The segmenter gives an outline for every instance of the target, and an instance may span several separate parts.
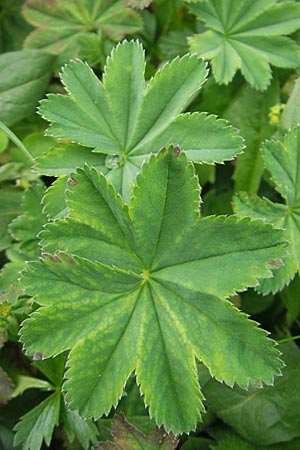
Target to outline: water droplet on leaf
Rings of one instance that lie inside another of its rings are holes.
[[[106,168],[110,169],[114,169],[118,168],[123,165],[123,160],[120,155],[114,154],[116,155],[107,155],[105,160],[105,164]]]

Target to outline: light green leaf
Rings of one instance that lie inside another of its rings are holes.
[[[105,155],[94,153],[91,149],[77,145],[67,145],[62,148],[60,147],[54,147],[46,153],[38,158],[35,167],[38,172],[48,176],[63,176],[70,173],[75,170],[76,167],[83,167],[85,163],[90,165],[105,173],[109,171],[108,170],[105,165]]]
[[[34,112],[38,101],[42,98],[46,90],[51,74],[55,57],[37,50],[22,50],[22,51],[3,53],[0,57],[0,101],[1,105],[0,118],[6,125],[10,126]]]
[[[18,375],[16,378],[16,387],[13,393],[13,397],[17,397],[17,396],[22,394],[25,390],[33,388],[41,389],[46,391],[53,390],[53,386],[47,381],[29,376],[23,375]]]
[[[145,61],[143,49],[139,43],[125,41],[114,49],[106,64],[102,83],[85,63],[78,61],[73,61],[64,68],[61,78],[69,95],[49,95],[48,99],[41,102],[40,112],[51,124],[47,134],[71,140],[92,149],[83,149],[81,157],[79,147],[75,148],[69,146],[64,149],[54,150],[37,161],[37,168],[41,173],[59,175],[66,174],[82,165],[83,159],[103,171],[127,202],[130,197],[131,188],[143,162],[149,158],[150,153],[157,153],[162,147],[170,144],[179,145],[187,152],[190,159],[199,163],[223,162],[229,160],[242,151],[242,141],[236,130],[228,126],[225,121],[218,121],[216,117],[203,114],[179,114],[184,110],[205,81],[207,72],[204,63],[195,55],[178,58],[164,65],[146,85],[144,78]]]
[[[48,218],[54,219],[64,217],[68,214],[68,208],[65,201],[65,194],[66,186],[68,178],[67,176],[61,176],[53,182],[51,186],[47,189],[42,201],[44,207],[43,210],[44,213],[47,214]]]
[[[47,446],[51,445],[50,444],[54,428],[57,424],[58,426],[61,396],[59,392],[55,392],[34,408],[23,416],[14,429],[15,429],[16,433],[14,441],[15,446],[22,444],[22,450],[40,450],[44,439]]]
[[[109,412],[112,406],[116,406],[129,376],[135,369],[138,385],[151,414],[159,425],[164,424],[166,430],[178,433],[194,429],[203,409],[202,398],[197,379],[195,356],[208,367],[212,375],[230,385],[236,383],[245,388],[250,384],[272,383],[274,376],[280,373],[281,364],[273,342],[266,337],[267,333],[236,310],[225,298],[236,291],[256,284],[258,277],[268,277],[273,264],[284,252],[280,231],[259,221],[239,220],[234,217],[199,218],[199,188],[192,166],[183,152],[171,147],[151,157],[138,177],[129,208],[125,206],[105,177],[87,166],[73,174],[67,192],[69,216],[48,225],[42,236],[45,253],[41,261],[31,264],[23,279],[28,291],[42,307],[23,323],[22,339],[29,354],[37,352],[46,358],[71,349],[64,387],[68,404],[87,417],[98,417]]]
[[[295,84],[292,92],[282,114],[280,124],[283,128],[287,130],[295,126],[300,125],[300,78],[298,78]]]
[[[297,67],[300,61],[299,48],[293,40],[284,36],[292,33],[300,28],[300,5],[293,1],[286,1],[278,4],[275,0],[200,0],[188,2],[188,6],[198,19],[205,22],[209,30],[204,33],[195,35],[189,38],[190,48],[204,58],[212,60],[213,73],[218,83],[229,83],[239,68],[246,79],[256,89],[265,90],[269,84],[272,76],[270,64],[279,67]]]
[[[281,345],[280,349],[283,353],[282,357],[286,365],[284,369],[282,378],[276,380],[274,387],[265,387],[262,389],[252,388],[247,392],[235,387],[233,390],[212,380],[204,386],[204,391],[208,407],[213,409],[222,420],[231,427],[245,439],[250,441],[257,445],[269,445],[291,440],[300,436],[300,419],[298,398],[295,394],[300,387],[299,379],[300,355],[299,349],[292,343]]]
[[[97,2],[88,0],[68,0],[67,3],[62,0],[54,0],[49,3],[42,0],[27,0],[23,9],[23,13],[27,21],[36,28],[25,40],[25,47],[30,48],[40,48],[47,52],[58,55],[57,64],[57,68],[59,68],[70,59],[74,58],[85,50],[84,46],[87,38],[90,39],[93,35],[99,39],[102,34],[101,42],[105,36],[115,40],[120,39],[127,34],[133,33],[139,30],[142,26],[142,21],[139,15],[133,10],[127,7],[122,0],[98,0]]]
[[[257,289],[264,294],[280,290],[294,277],[295,273],[299,271],[300,265],[300,236],[299,232],[300,226],[300,161],[299,157],[300,147],[300,127],[295,127],[291,131],[287,132],[282,141],[275,140],[266,142],[262,149],[262,155],[264,160],[265,166],[270,173],[276,189],[286,202],[284,203],[274,203],[264,198],[262,199],[256,196],[248,196],[243,193],[237,195],[234,200],[234,208],[237,213],[242,216],[250,216],[271,223],[278,228],[283,228],[286,238],[289,243],[288,254],[284,259],[285,265],[274,273],[274,278],[268,280],[264,280]]]
[[[0,153],[1,153],[6,150],[6,149],[8,145],[9,140],[6,134],[1,130],[0,131]]]

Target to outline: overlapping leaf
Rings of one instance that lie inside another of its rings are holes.
[[[18,384],[16,395],[20,395],[25,389],[34,388],[39,388],[54,391],[44,400],[21,417],[14,429],[16,432],[14,442],[15,446],[22,444],[22,450],[40,450],[44,440],[48,447],[52,439],[54,429],[62,420],[66,432],[70,442],[73,442],[75,435],[85,450],[89,447],[90,441],[94,444],[97,440],[97,431],[96,427],[91,421],[87,421],[80,417],[77,411],[68,411],[64,403],[64,400],[61,394],[61,387],[66,356],[62,354],[55,358],[45,361],[35,361],[35,366],[47,377],[50,382],[32,377],[22,377],[27,379],[22,381],[19,387]]]
[[[46,215],[42,211],[41,199],[44,193],[44,186],[35,185],[30,187],[23,195],[22,205],[19,211],[19,215],[11,222],[8,228],[10,235],[15,241],[7,251],[7,257],[10,261],[2,268],[0,279],[0,289],[4,290],[12,284],[16,284],[20,271],[24,268],[26,260],[31,260],[35,259],[39,256],[40,252],[38,245],[38,241],[37,234],[41,231],[42,227],[47,221]]]
[[[234,200],[235,210],[240,216],[249,216],[265,220],[277,227],[285,229],[285,235],[290,244],[288,250],[289,255],[285,259],[285,265],[274,272],[274,278],[262,282],[258,289],[261,293],[275,292],[283,287],[299,271],[300,265],[300,127],[295,127],[285,135],[282,142],[277,140],[267,141],[262,148],[262,153],[266,168],[270,173],[275,185],[276,190],[283,198],[286,203],[274,203],[265,198],[262,199],[257,196],[249,196],[243,193],[239,194]]]
[[[147,436],[128,422],[123,414],[115,416],[112,430],[113,442],[109,441],[101,442],[93,447],[92,450],[173,450],[177,447],[179,440],[171,433],[167,434],[163,428],[154,428]]]
[[[55,392],[21,418],[21,421],[15,426],[16,434],[14,444],[16,446],[21,443],[23,444],[23,450],[40,450],[44,439],[47,446],[49,446],[52,438],[54,427],[58,425],[59,419],[60,400],[61,402],[60,392]]]
[[[40,262],[32,263],[23,280],[28,292],[42,307],[23,323],[22,339],[29,353],[41,352],[45,359],[70,348],[70,354],[64,387],[70,407],[78,409],[84,415],[98,417],[109,412],[112,406],[117,404],[129,375],[135,370],[139,387],[151,414],[159,425],[164,424],[167,431],[187,432],[194,428],[203,410],[202,398],[197,379],[195,356],[205,364],[217,379],[231,385],[236,383],[245,388],[251,383],[260,385],[263,381],[271,385],[275,375],[280,373],[281,363],[273,342],[266,337],[266,333],[234,308],[225,298],[237,291],[256,284],[257,277],[270,277],[270,269],[284,251],[280,231],[256,220],[219,217],[199,218],[199,188],[192,166],[183,152],[171,148],[150,158],[138,177],[129,208],[124,205],[104,176],[87,167],[72,175],[69,184],[68,199],[69,217],[49,224],[43,234],[42,244],[45,252]]]
[[[300,382],[299,378],[300,354],[299,349],[292,343],[281,345],[282,357],[286,365],[283,371],[283,377],[279,379],[275,382],[275,386],[262,389],[251,389],[250,392],[246,392],[236,387],[233,390],[212,380],[206,384],[204,390],[208,405],[225,423],[229,425],[245,439],[254,443],[258,446],[263,445],[269,445],[291,440],[300,436],[300,426],[299,404],[298,397],[293,393],[298,392]]]
[[[144,78],[145,63],[143,50],[139,42],[124,42],[116,47],[107,61],[102,83],[86,64],[75,60],[65,67],[61,77],[69,95],[51,95],[41,103],[40,112],[51,124],[48,133],[56,137],[70,139],[90,149],[68,146],[65,150],[56,149],[38,160],[37,168],[42,173],[55,175],[68,174],[72,168],[82,167],[82,160],[100,169],[105,173],[127,202],[130,196],[131,186],[144,160],[148,158],[151,152],[156,153],[163,146],[179,144],[191,160],[200,163],[222,162],[231,159],[242,150],[242,142],[236,131],[223,120],[219,120],[204,113],[180,114],[198,91],[206,78],[205,64],[196,55],[175,59],[157,72],[146,86]]]
[[[142,21],[139,15],[133,10],[127,7],[123,0],[68,0],[67,2],[63,0],[53,0],[49,3],[42,0],[27,0],[23,10],[24,15],[28,22],[37,28],[25,39],[25,46],[29,48],[41,48],[45,51],[58,55],[57,67],[59,68],[70,59],[76,57],[81,50],[86,51],[87,43],[98,41],[98,52],[101,53],[103,44],[101,38],[101,32],[108,36],[114,40],[120,39],[128,33],[134,33],[142,27]]]
[[[265,90],[272,78],[270,64],[279,67],[297,67],[300,61],[299,48],[293,40],[285,36],[290,34],[300,28],[300,4],[293,1],[286,1],[278,3],[274,0],[201,0],[199,1],[191,1],[188,5],[192,12],[196,14],[198,19],[204,21],[209,30],[204,33],[195,35],[189,39],[191,50],[195,51],[205,58],[212,60],[212,67],[214,76],[219,83],[229,83],[232,79],[239,68],[246,80],[253,86],[260,90]]]

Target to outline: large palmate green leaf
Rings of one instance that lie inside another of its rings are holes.
[[[208,59],[212,60],[212,71],[218,83],[229,83],[239,68],[246,80],[253,86],[260,90],[265,90],[272,78],[270,64],[279,67],[298,67],[300,62],[299,49],[293,40],[284,36],[292,33],[300,28],[300,5],[294,1],[286,1],[279,3],[275,0],[192,0],[188,4],[191,11],[196,15],[198,19],[204,21],[209,30],[189,38],[191,50]]]
[[[157,72],[147,85],[144,78],[145,62],[143,49],[139,43],[125,41],[114,49],[107,61],[102,83],[87,65],[80,61],[73,61],[64,68],[61,78],[69,95],[51,95],[41,102],[40,112],[51,124],[48,134],[73,141],[90,148],[81,148],[77,146],[68,146],[64,149],[55,149],[45,156],[38,160],[37,167],[41,173],[51,175],[68,174],[77,167],[83,167],[83,160],[103,171],[128,202],[130,196],[131,186],[144,160],[148,158],[151,152],[156,153],[164,146],[171,144],[179,144],[191,160],[200,163],[222,162],[231,159],[242,150],[242,142],[236,131],[223,120],[217,120],[215,116],[209,116],[205,113],[181,114],[206,79],[207,72],[204,62],[194,55],[175,59]]]
[[[232,386],[235,382],[246,389],[250,383],[260,386],[262,382],[272,385],[274,376],[280,373],[281,363],[273,341],[267,338],[266,333],[224,299],[235,292],[256,284],[257,278],[270,276],[270,270],[284,252],[280,231],[258,221],[228,217],[199,218],[199,189],[192,165],[182,151],[170,148],[151,157],[138,177],[129,208],[124,204],[103,175],[87,167],[78,170],[69,181],[68,199],[69,217],[49,224],[43,234],[42,244],[44,252],[41,261],[32,263],[22,278],[28,294],[42,307],[23,323],[22,338],[28,353],[40,352],[44,359],[68,349],[71,349],[64,387],[69,405],[88,417],[98,417],[109,412],[112,406],[117,404],[129,375],[135,370],[138,384],[150,413],[159,425],[164,424],[167,431],[186,432],[194,429],[203,409],[202,398],[197,379],[195,356],[205,364],[216,379]]]
[[[42,0],[27,0],[23,9],[23,13],[27,21],[36,28],[25,40],[25,47],[42,49],[53,54],[58,55],[57,66],[59,68],[70,59],[80,55],[82,51],[86,52],[88,47],[94,44],[98,49],[98,53],[102,53],[103,42],[103,34],[114,40],[120,39],[127,34],[134,33],[142,27],[142,21],[139,15],[133,10],[127,7],[125,1],[121,0],[68,0],[67,2],[63,0],[53,0],[49,3]]]
[[[261,198],[257,196],[249,196],[245,193],[241,193],[236,196],[234,200],[234,209],[239,215],[262,219],[270,223],[279,228],[284,228],[287,241],[289,241],[288,256],[285,257],[285,265],[275,272],[272,279],[264,280],[257,289],[262,293],[275,292],[279,290],[290,281],[290,280],[300,268],[300,160],[299,156],[300,150],[300,127],[295,127],[285,135],[282,142],[277,140],[267,141],[262,148],[262,153],[265,166],[270,173],[276,189],[279,194],[283,197],[285,203],[274,203],[265,198]]]

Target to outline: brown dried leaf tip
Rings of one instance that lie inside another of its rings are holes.
[[[179,145],[176,145],[173,150],[173,153],[176,158],[178,157],[181,151],[180,152],[180,148]]]
[[[43,353],[38,351],[36,352],[35,352],[33,356],[33,360],[37,360],[36,361],[44,359],[43,358]]]
[[[59,254],[52,254],[45,252],[46,253],[42,253],[42,255],[43,259],[47,259],[51,261],[56,263],[60,263],[65,262],[70,265],[75,265],[75,259],[70,255],[64,252],[59,252]]]
[[[268,264],[276,268],[282,267],[283,265],[283,261],[281,260],[276,260],[270,259],[269,261],[268,259]]]
[[[70,177],[69,179],[68,177],[67,184],[70,186],[74,186],[78,184],[77,181]]]
[[[44,260],[47,259],[51,261],[52,262],[58,263],[62,263],[62,259],[57,255],[49,254],[51,253],[44,252],[43,254],[42,252],[42,257]]]
[[[139,9],[143,9],[147,7],[151,4],[153,0],[146,0],[142,1],[136,0],[127,0],[127,5],[133,8]]]

